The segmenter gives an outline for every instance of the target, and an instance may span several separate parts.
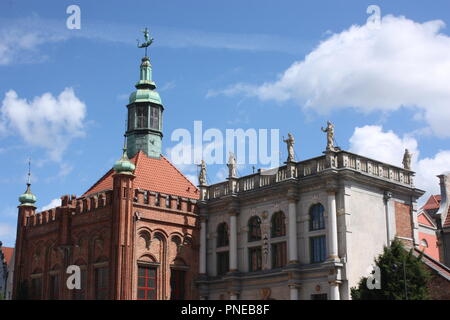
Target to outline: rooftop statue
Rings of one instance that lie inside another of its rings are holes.
[[[295,141],[291,133],[288,133],[288,139],[283,139],[283,143],[284,141],[287,145],[288,155],[287,162],[291,162],[294,161],[294,145]]]
[[[412,155],[407,148],[405,151],[403,159],[403,165],[404,169],[409,170],[411,170],[411,161]]]
[[[329,121],[327,121],[327,127],[325,128],[322,127],[321,129],[322,131],[327,133],[327,145],[326,150],[329,151],[335,151],[334,140],[334,125]]]
[[[206,185],[207,184],[206,175],[206,164],[204,160],[201,160],[200,168],[199,179],[199,185],[202,186]]]
[[[229,178],[233,178],[237,177],[236,164],[236,160],[234,154],[231,152],[230,152],[228,164],[227,164],[229,171]]]

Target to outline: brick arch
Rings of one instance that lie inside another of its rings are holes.
[[[147,253],[142,255],[138,258],[138,262],[148,262],[153,263],[157,262],[157,260],[154,256],[154,255]]]
[[[138,231],[138,241],[137,246],[138,244],[138,250],[147,250],[150,248],[151,240],[151,232],[146,228],[144,229],[140,229],[140,231]]]
[[[152,234],[152,239],[159,237],[159,239],[165,242],[166,242],[169,237],[167,233],[164,230],[160,229],[155,229]]]

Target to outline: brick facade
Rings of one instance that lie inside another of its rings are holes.
[[[411,210],[411,206],[406,204],[395,201],[395,215],[396,231],[396,235],[403,238],[413,239],[413,235]]]
[[[138,277],[138,266],[150,266],[156,270],[156,299],[171,299],[171,270],[178,270],[183,273],[183,291],[177,298],[192,299],[199,298],[196,289],[192,284],[198,269],[198,235],[196,193],[192,192],[192,198],[181,197],[175,194],[163,194],[154,190],[146,190],[135,185],[136,176],[127,174],[112,174],[113,184],[111,189],[85,195],[81,197],[63,195],[61,206],[36,214],[34,206],[19,206],[19,212],[15,263],[14,298],[67,299],[75,299],[81,295],[83,299],[137,299]],[[82,290],[69,290],[66,285],[67,274],[66,270],[69,265],[78,265],[87,279],[82,278]],[[106,271],[108,281],[100,286],[96,277],[99,267]],[[181,175],[177,177],[171,177],[195,191],[195,187]],[[148,174],[147,179],[152,179],[152,173],[140,170],[138,174]],[[100,289],[106,290],[103,296],[99,294]],[[37,294],[35,287],[42,287]]]

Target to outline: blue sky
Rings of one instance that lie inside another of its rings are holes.
[[[348,1],[259,1],[57,1],[0,1],[0,164],[3,169],[0,178],[0,240],[11,246],[14,242],[18,197],[25,189],[27,158],[32,157],[33,191],[38,197],[37,208],[42,208],[64,194],[82,194],[120,157],[127,99],[138,79],[139,63],[144,52],[136,48],[136,38],[142,38],[141,29],[147,25],[155,41],[149,50],[154,79],[165,106],[163,152],[175,144],[169,140],[171,133],[178,128],[193,129],[193,121],[202,119],[204,128],[280,129],[280,136],[292,132],[296,140],[295,149],[298,161],[319,155],[325,148],[325,136],[319,129],[330,119],[335,125],[337,143],[343,148],[399,165],[406,146],[414,152],[413,170],[418,170],[417,185],[433,193],[438,192],[437,172],[450,170],[450,133],[444,125],[450,121],[448,106],[450,91],[450,43],[449,39],[450,3],[446,1]],[[382,18],[381,31],[373,32],[368,29],[366,8],[372,4],[380,6]],[[66,8],[74,3],[81,8],[81,30],[68,30]],[[209,182],[218,182],[223,175],[223,164],[208,167]],[[191,177],[196,175],[195,166],[181,168]],[[239,174],[251,173],[251,165],[239,168]],[[280,143],[281,161],[286,157],[285,146]]]

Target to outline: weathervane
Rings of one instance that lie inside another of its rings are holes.
[[[148,28],[146,28],[143,30],[142,31],[144,35],[145,43],[144,41],[141,45],[139,42],[139,40],[137,40],[138,44],[138,48],[145,48],[145,56],[147,56],[147,49],[152,43],[154,39],[153,38],[149,38],[149,32]]]

